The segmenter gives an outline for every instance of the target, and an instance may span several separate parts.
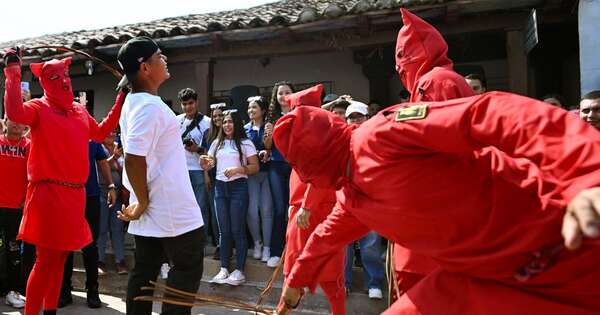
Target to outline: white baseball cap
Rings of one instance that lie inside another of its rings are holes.
[[[363,114],[361,115],[367,116],[368,114],[368,106],[365,104],[361,102],[355,101],[349,101],[350,105],[347,108],[345,114],[346,118],[348,118],[351,114],[356,113]]]

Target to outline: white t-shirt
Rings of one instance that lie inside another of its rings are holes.
[[[215,140],[211,145],[209,149],[209,155],[210,155],[216,158],[216,179],[225,182],[232,181],[241,178],[247,178],[247,174],[236,174],[228,179],[224,174],[224,171],[228,168],[235,167],[239,167],[243,166],[240,162],[239,155],[235,142],[232,140],[224,140],[222,147],[217,150],[217,146],[218,140]],[[251,156],[256,156],[257,152],[255,147],[251,140],[245,139],[241,141],[242,156],[242,160],[246,166],[247,164],[247,158]]]
[[[207,131],[209,129],[211,120],[208,116],[204,115],[197,127],[195,127],[189,132],[186,137],[192,139],[196,143],[199,148],[202,142],[204,135]],[[202,170],[199,163],[199,159],[200,155],[189,151],[184,148],[188,170]],[[191,124],[192,120],[186,118],[185,114],[179,114],[177,118],[180,128],[179,126],[180,135],[183,135],[189,125]]]
[[[125,154],[131,154],[145,157],[147,165],[147,181],[149,192],[149,206],[139,219],[130,222],[128,232],[135,235],[151,237],[174,237],[196,229],[204,225],[200,210],[194,195],[186,166],[185,154],[179,131],[179,124],[175,115],[159,97],[146,93],[133,93],[126,96],[120,119],[121,137]],[[123,174],[123,184],[130,192],[130,203],[138,202],[127,175],[126,165]]]

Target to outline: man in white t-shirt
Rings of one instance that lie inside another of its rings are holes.
[[[185,151],[186,163],[193,191],[197,202],[201,209],[203,220],[205,223],[205,236],[208,236],[208,226],[210,222],[210,208],[208,204],[208,193],[205,188],[204,173],[199,164],[199,157],[205,151],[201,146],[204,135],[209,129],[211,120],[208,116],[204,115],[198,111],[197,102],[197,94],[192,88],[185,88],[178,92],[178,97],[183,113],[177,116],[181,138]]]
[[[135,236],[135,265],[130,274],[127,292],[127,315],[150,315],[152,311],[152,302],[133,301],[135,297],[149,294],[140,290],[157,278],[165,253],[172,265],[167,281],[168,286],[189,292],[197,292],[202,275],[204,246],[205,240],[202,216],[194,195],[190,181],[184,179],[188,176],[185,153],[180,134],[177,118],[157,94],[159,86],[170,77],[167,67],[166,59],[155,42],[147,37],[135,37],[120,48],[117,58],[131,84],[132,92],[126,97],[120,121],[121,134],[125,159],[123,178],[123,185],[131,192],[130,205],[117,215],[121,220],[130,221],[128,231]],[[161,314],[190,314],[190,308],[186,307],[163,303]]]

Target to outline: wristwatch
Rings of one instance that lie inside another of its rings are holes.
[[[115,190],[116,188],[115,184],[110,184],[109,186],[108,184],[108,189]]]

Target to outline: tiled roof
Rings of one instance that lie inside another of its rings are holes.
[[[290,26],[350,15],[360,15],[367,12],[382,10],[390,10],[401,7],[411,7],[445,3],[453,0],[348,0],[344,1],[328,0],[282,0],[246,9],[242,9],[222,12],[198,14],[167,18],[148,22],[138,23],[93,30],[86,30],[49,35],[32,38],[0,43],[0,47],[10,47],[18,44],[27,47],[33,47],[47,45],[62,45],[78,49],[99,47],[124,42],[133,37],[143,35],[150,36],[154,38],[166,38],[184,35],[190,35],[220,31],[258,28],[268,26]],[[42,49],[37,51],[29,51],[30,55],[44,55],[53,54],[51,50]]]

